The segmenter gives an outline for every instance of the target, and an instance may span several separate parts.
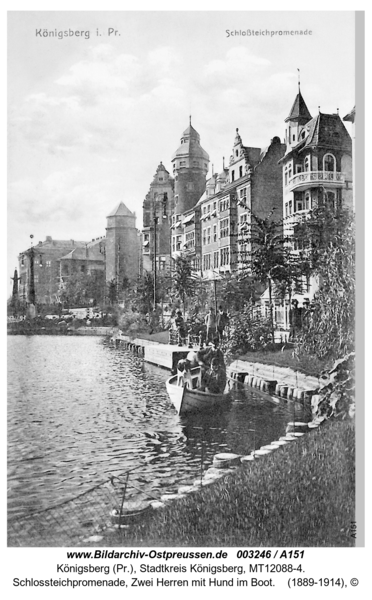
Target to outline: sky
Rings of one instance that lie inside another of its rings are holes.
[[[56,239],[90,240],[105,234],[106,217],[120,201],[137,214],[137,228],[142,228],[142,204],[160,161],[172,172],[171,158],[192,115],[192,124],[201,136],[201,145],[208,152],[215,171],[222,170],[222,158],[229,160],[237,126],[244,145],[265,148],[274,136],[284,139],[285,122],[298,90],[298,72],[300,68],[301,91],[312,116],[320,112],[347,114],[355,104],[354,83],[354,12],[340,12],[111,12],[28,11],[8,13],[8,271],[9,292],[18,254],[29,247],[31,233],[36,243],[49,235]],[[258,35],[228,35],[248,31],[308,30],[313,34],[300,36]],[[84,32],[78,37],[43,37],[44,32],[71,31]]]

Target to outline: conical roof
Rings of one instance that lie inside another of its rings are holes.
[[[191,122],[191,116],[190,118],[190,122],[188,127],[183,133],[181,140],[181,144],[173,155],[171,160],[173,161],[177,158],[188,156],[194,158],[198,158],[209,162],[209,156],[207,152],[201,147],[200,142],[200,136],[198,132],[192,127]]]
[[[285,120],[285,122],[290,121],[297,121],[303,124],[309,121],[312,117],[308,109],[300,91],[300,89],[293,104],[289,116]]]
[[[133,217],[134,216],[132,212],[128,209],[122,201],[113,209],[113,211],[106,217],[121,216],[129,216]]]

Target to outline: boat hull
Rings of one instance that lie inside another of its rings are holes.
[[[166,388],[170,399],[179,414],[182,415],[189,413],[203,411],[222,406],[229,401],[229,395],[226,393],[214,394],[196,389],[189,389],[186,384],[178,385],[178,377],[176,375],[167,380],[166,384]],[[192,369],[193,379],[197,377],[199,373],[199,369]]]

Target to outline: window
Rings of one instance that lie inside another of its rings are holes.
[[[288,203],[289,202],[285,203],[285,217],[288,217],[289,212],[288,211]]]
[[[231,181],[234,182],[235,176],[234,170],[232,170],[231,173]]]
[[[302,171],[302,165],[296,165],[296,173],[301,173]]]
[[[195,231],[190,231],[192,232],[187,233],[185,237],[186,245],[187,249],[194,248],[195,246]]]
[[[166,261],[164,257],[160,257],[159,267],[159,271],[160,270],[164,271],[166,266]]]
[[[242,177],[243,175],[243,168],[241,165],[239,168],[239,177]]]
[[[293,134],[293,141],[295,141],[296,137],[295,138],[295,134]]]
[[[288,206],[288,212],[290,216],[292,213],[292,201],[289,201]]]
[[[51,267],[51,262],[52,261],[48,260],[46,262],[46,267],[49,268]]]
[[[217,225],[215,225],[217,224],[213,225],[213,242],[216,242],[217,240]]]
[[[330,154],[326,154],[324,157],[323,161],[324,167],[324,171],[332,172],[336,170],[335,167],[335,160],[334,156]]]
[[[304,162],[304,170],[306,171],[310,171],[310,157],[308,156],[306,156]]]
[[[235,152],[236,157],[240,156],[239,155],[239,151],[237,149]]]
[[[164,178],[163,177],[159,177],[158,180],[160,182],[164,181]]]
[[[181,235],[177,235],[176,238],[176,251],[180,251],[181,249],[182,236]]]
[[[244,188],[240,190],[239,194],[241,199],[246,198],[247,190],[247,188]]]
[[[226,211],[229,207],[229,202],[227,198],[226,198],[220,201],[220,212]]]
[[[210,244],[211,242],[211,227],[208,227],[207,230],[207,244]]]
[[[302,211],[303,209],[303,202],[302,200],[298,200],[296,203],[296,211]]]
[[[206,229],[203,229],[202,236],[202,244],[205,245],[206,245],[206,241],[207,231]]]
[[[210,270],[211,266],[211,254],[207,254],[203,256],[203,270]]]
[[[24,266],[24,257],[22,254],[21,259],[21,266]]]
[[[335,207],[335,203],[336,197],[334,192],[331,192],[329,191],[325,193],[325,205],[328,210],[333,211]]]
[[[172,238],[172,251],[175,252],[176,250],[176,238],[174,235]]]
[[[198,271],[200,270],[200,261],[199,257],[195,257],[192,262],[192,266],[193,270]]]
[[[305,209],[307,210],[311,209],[311,200],[310,193],[306,193],[305,198]]]
[[[215,269],[219,267],[219,251],[215,251],[213,254],[213,268],[215,268]]]
[[[216,200],[213,204],[213,210],[217,210],[217,203]]]
[[[230,256],[229,247],[225,247],[220,250],[220,264],[221,268],[223,266],[229,265],[230,261]]]
[[[186,166],[186,161],[180,161],[180,166],[183,167],[181,166]]]
[[[229,218],[225,218],[220,221],[220,238],[223,238],[228,236],[229,234]]]

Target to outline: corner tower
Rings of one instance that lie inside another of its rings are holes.
[[[300,140],[299,137],[300,129],[313,118],[312,117],[302,96],[300,89],[300,83],[298,89],[298,93],[292,106],[289,116],[284,120],[287,124],[286,131],[286,136],[285,140],[287,148],[286,147],[286,152],[290,152],[294,146],[296,146]]]
[[[123,289],[123,284],[126,280],[133,281],[138,277],[139,271],[139,238],[135,223],[136,217],[121,201],[107,217],[106,238],[106,281],[109,282],[115,281],[118,290]]]
[[[183,133],[181,140],[181,144],[172,157],[174,183],[174,213],[181,214],[188,210],[193,208],[204,192],[206,183],[206,177],[209,167],[209,156],[205,150],[200,146],[200,136],[196,130],[191,126],[191,115],[189,126]]]

